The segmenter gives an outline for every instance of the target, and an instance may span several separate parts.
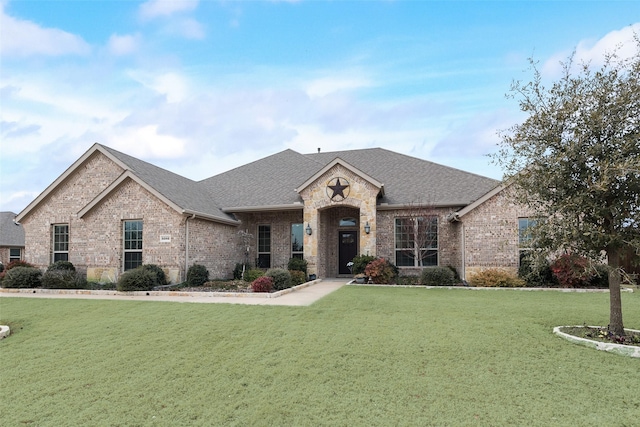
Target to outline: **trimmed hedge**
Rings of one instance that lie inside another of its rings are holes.
[[[289,288],[292,286],[291,275],[288,270],[280,268],[270,268],[264,275],[273,279],[273,290],[277,291]]]
[[[260,269],[254,268],[253,269],[245,270],[244,276],[243,279],[244,281],[252,283],[254,281],[258,278],[264,276],[264,271]]]
[[[297,270],[289,270],[291,277],[292,286],[296,286],[302,284],[306,282],[306,276],[304,272]]]
[[[190,266],[187,273],[187,281],[188,286],[199,287],[204,285],[209,279],[209,273],[206,267],[198,264],[193,264],[195,265]]]
[[[74,270],[64,269],[52,269],[54,270],[49,270],[44,273],[41,280],[42,287],[46,289],[87,289],[87,281],[85,275]]]
[[[157,275],[151,270],[143,268],[141,266],[128,271],[121,275],[117,283],[116,288],[119,292],[140,291],[151,291],[154,287],[159,285]]]
[[[266,276],[260,276],[254,280],[251,284],[251,289],[252,287],[253,292],[270,292],[273,288],[273,278]]]
[[[75,266],[71,263],[72,262],[59,260],[52,264],[48,266],[47,271],[76,271]]]
[[[525,281],[507,271],[497,268],[489,268],[471,275],[469,278],[469,283],[474,286],[479,287],[521,287],[525,286]]]
[[[291,258],[290,260],[289,258],[287,269],[291,271],[300,271],[306,274],[307,272],[308,264],[306,260],[305,259],[295,258]]]
[[[358,255],[352,259],[353,264],[352,267],[352,274],[356,275],[359,274],[364,274],[366,268],[368,264],[376,259],[374,256],[364,255]]]
[[[151,272],[156,275],[156,282],[159,284],[155,286],[160,286],[168,284],[168,283],[165,272],[162,268],[155,264],[144,264],[139,267]]]
[[[1,285],[6,288],[37,288],[41,287],[41,283],[42,273],[40,269],[33,267],[17,266],[7,270]]]
[[[452,285],[456,283],[454,271],[447,267],[428,267],[423,269],[420,276],[420,284],[427,286],[448,286]]]

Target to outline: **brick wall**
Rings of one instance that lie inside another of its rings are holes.
[[[449,208],[433,208],[433,214],[438,215],[438,266],[452,266],[458,268],[461,264],[458,233],[456,224],[450,223],[447,218],[453,210]],[[377,238],[377,252],[378,256],[386,258],[395,263],[395,218],[405,217],[410,215],[410,211],[406,209],[401,210],[382,210],[378,211],[377,216],[378,231]],[[401,274],[411,274],[416,275],[420,273],[421,268],[400,267]]]
[[[474,272],[488,268],[498,267],[517,272],[519,263],[518,226],[518,218],[530,216],[527,207],[515,203],[509,195],[509,188],[491,198],[461,218],[462,225],[464,229],[464,237],[465,245],[464,256],[466,278]]]

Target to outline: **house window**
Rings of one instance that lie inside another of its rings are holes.
[[[69,224],[57,224],[53,226],[52,233],[53,247],[53,251],[52,262],[54,263],[57,261],[69,261]]]
[[[396,218],[395,223],[395,242],[396,264],[398,266],[415,267],[438,266],[438,222],[437,217],[418,217],[416,218]]]
[[[357,221],[356,218],[348,217],[346,218],[342,218],[339,223],[339,226],[342,227],[354,227],[357,225]]]
[[[130,270],[142,265],[143,233],[143,221],[125,221],[123,225],[123,241],[124,263],[124,271]]]
[[[532,234],[530,227],[536,226],[536,220],[528,218],[518,218],[519,254],[519,263],[522,264],[524,258],[528,256],[531,251]]]
[[[291,258],[296,258],[303,259],[303,239],[304,233],[303,228],[303,224],[292,224],[291,233]]]
[[[21,260],[21,249],[19,248],[10,248],[9,251],[9,262],[17,261]]]
[[[258,246],[257,251],[257,267],[262,268],[271,268],[271,225],[258,225],[258,237],[257,242]]]

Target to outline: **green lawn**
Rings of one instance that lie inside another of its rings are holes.
[[[288,307],[120,301],[0,298],[0,323],[8,323],[16,333],[0,342],[0,426],[208,426],[217,425],[374,426],[407,425],[470,426],[640,426],[640,361],[571,344],[551,334],[553,326],[585,323],[606,325],[608,317],[608,294],[355,287],[345,287],[309,307]],[[640,294],[623,294],[625,326],[640,329]]]

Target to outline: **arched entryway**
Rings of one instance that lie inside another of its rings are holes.
[[[361,232],[360,209],[347,206],[339,206],[335,207],[328,207],[319,211],[319,271],[322,277],[335,277],[352,275],[347,265],[360,251],[359,245]]]

